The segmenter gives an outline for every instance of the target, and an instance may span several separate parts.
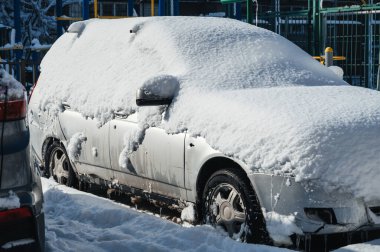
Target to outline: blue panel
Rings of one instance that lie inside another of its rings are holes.
[[[56,0],[56,17],[58,17],[62,16],[62,0]],[[58,21],[58,20],[56,21],[57,27],[57,37],[61,36],[62,34],[62,21]]]
[[[159,0],[159,8],[158,12],[159,11],[158,15],[161,16],[165,16],[165,0]]]
[[[133,12],[134,2],[133,0],[128,0],[128,16],[131,16],[129,17],[133,16]]]
[[[83,20],[85,20],[89,19],[89,0],[83,0],[83,4],[82,13]]]

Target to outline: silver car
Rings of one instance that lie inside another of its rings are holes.
[[[264,96],[280,101],[289,98],[297,110],[315,98],[314,94],[323,94],[322,99],[339,103],[339,95],[353,89],[310,57],[278,35],[232,20],[212,18],[167,17],[108,21],[93,20],[76,23],[53,46],[44,59],[40,78],[29,105],[29,115],[33,157],[47,177],[52,176],[60,183],[74,187],[94,183],[125,192],[130,192],[184,207],[194,206],[197,220],[223,229],[231,237],[239,241],[285,245],[309,243],[311,235],[326,241],[324,234],[347,236],[342,242],[354,241],[353,233],[380,229],[375,219],[380,216],[380,202],[366,201],[343,191],[329,193],[312,180],[299,182],[291,173],[251,168],[249,160],[219,148],[215,142],[234,135],[232,124],[236,114],[222,114],[230,108],[241,107],[246,113],[240,117],[252,118],[251,112],[266,119],[285,117],[286,122],[293,114],[286,117],[286,103],[274,107],[272,113],[264,114],[253,105]],[[324,106],[302,111],[299,116],[304,123],[289,129],[296,131],[315,117],[312,113],[321,111],[319,120],[323,123],[339,122],[340,114],[351,113],[348,105],[328,113]],[[191,131],[204,110],[210,123],[205,125],[212,128],[219,134],[216,140],[205,133]],[[211,59],[206,57],[196,61],[195,71],[185,77],[177,74],[190,65],[181,66],[181,61],[208,53],[222,56]],[[246,47],[252,42],[254,53],[260,53],[268,44],[279,45],[270,53],[262,55],[266,61],[257,62],[244,54]],[[174,118],[187,113],[188,117],[172,132],[162,125],[160,119],[170,124]],[[146,80],[155,70],[167,67],[174,70],[168,75],[160,75]],[[241,57],[233,58],[235,66],[230,69],[228,63],[231,54],[222,54],[228,49]],[[291,64],[298,60],[286,55],[288,50],[299,54],[300,63],[293,68]],[[241,96],[247,101],[257,91],[263,94],[251,102],[239,103]],[[152,114],[159,116],[159,120],[147,122],[141,119]],[[265,81],[271,85],[288,82],[293,83],[279,88],[264,85]],[[219,97],[204,95],[210,88],[216,89]],[[299,88],[306,92],[316,90],[305,97],[298,95]],[[151,63],[168,58],[171,62],[160,65]],[[291,161],[279,158],[278,165],[286,166]],[[272,134],[266,140],[283,139],[281,135]],[[221,100],[224,107],[214,114],[210,110],[221,105]],[[334,116],[331,120],[323,118],[322,111]],[[249,69],[251,60],[261,70]],[[287,149],[286,142],[272,148]],[[90,59],[96,50],[99,61]],[[207,76],[223,76],[219,79],[211,80]],[[183,98],[194,102],[184,106]],[[194,90],[201,90],[195,95],[186,95]],[[151,41],[149,35],[159,30]],[[173,51],[179,54],[175,57],[170,56]],[[339,137],[331,135],[331,142]],[[233,142],[233,146],[239,146],[241,142]],[[95,44],[97,32],[101,34]],[[92,67],[97,70],[88,75]],[[256,157],[266,156],[264,151]],[[207,64],[212,64],[213,69],[209,69]],[[243,83],[233,84],[238,79]],[[246,74],[246,80],[239,77]],[[247,131],[253,125],[246,125]],[[244,152],[244,144],[239,150]],[[130,91],[123,88],[129,85]],[[215,141],[212,146],[208,140]],[[265,146],[265,138],[261,143]]]

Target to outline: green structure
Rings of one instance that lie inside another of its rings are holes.
[[[321,1],[298,1],[300,5],[292,5],[291,1],[283,1],[277,0],[267,1],[256,1],[248,0],[242,3],[247,12],[245,21],[273,31],[285,37],[296,44],[312,56],[322,56],[326,47],[331,47],[334,51],[334,56],[344,56],[345,60],[334,61],[334,65],[340,66],[344,71],[344,77],[347,82],[353,85],[366,87],[374,89],[380,89],[378,73],[380,73],[379,59],[380,49],[380,4],[363,4],[364,1],[358,1],[358,4],[349,6],[343,1],[326,1],[326,5]],[[235,0],[221,0],[222,4],[230,4],[236,1]],[[259,7],[256,13],[257,2],[259,2]],[[336,4],[346,5],[341,7]]]

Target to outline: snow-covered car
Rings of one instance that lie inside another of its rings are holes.
[[[92,20],[74,23],[54,44],[41,63],[41,75],[30,101],[29,114],[33,156],[47,175],[69,186],[86,183],[93,183],[178,204],[184,208],[183,219],[193,220],[192,209],[200,222],[220,226],[235,240],[289,245],[296,241],[308,241],[311,235],[359,233],[379,228],[380,210],[380,168],[380,94],[375,91],[351,86],[289,41],[269,31],[237,21],[219,18],[181,17],[157,17],[114,20]]]
[[[42,206],[43,198],[40,178],[35,171],[31,169],[29,158],[29,131],[26,118],[27,109],[26,106],[26,95],[24,87],[4,70],[0,68],[0,122],[1,126],[0,133],[0,251],[44,251],[44,245],[45,235],[44,214]]]

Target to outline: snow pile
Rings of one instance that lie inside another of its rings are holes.
[[[202,137],[214,148],[225,154],[244,161],[252,170],[266,173],[285,174],[296,176],[297,181],[314,181],[330,192],[337,190],[351,193],[366,200],[379,200],[380,176],[378,170],[380,146],[380,94],[374,91],[349,86],[337,76],[287,40],[267,30],[229,19],[190,17],[161,17],[114,20],[90,20],[74,24],[53,46],[41,63],[42,73],[33,96],[39,103],[40,110],[48,110],[51,116],[62,110],[62,102],[66,102],[85,117],[96,118],[100,126],[114,117],[114,112],[121,111],[127,114],[138,112],[141,137],[147,127],[159,126],[171,133],[183,132]],[[167,111],[163,106],[138,108],[135,103],[136,91],[143,86],[153,92],[170,91],[176,96]],[[120,155],[120,163],[125,165],[131,146],[127,136],[126,147]],[[171,76],[170,82],[161,76]]]
[[[16,194],[12,191],[9,191],[9,193],[8,197],[0,197],[0,210],[8,209],[12,209],[19,208],[20,206],[20,200]]]
[[[263,208],[263,213],[266,220],[267,229],[272,239],[276,245],[292,245],[292,242],[289,236],[293,234],[298,234],[302,235],[303,233],[301,229],[296,226],[295,221],[295,216],[293,215],[287,216],[281,215],[275,212],[267,212]]]
[[[351,245],[334,250],[334,252],[376,252],[380,251],[380,238],[379,240],[375,240],[368,242],[360,244],[357,244]]]
[[[67,152],[70,160],[75,161],[79,156],[81,152],[81,146],[82,142],[86,141],[87,138],[86,137],[83,132],[79,132],[77,133],[76,133],[70,138],[67,149]]]
[[[45,202],[44,207],[46,222],[46,251],[53,251],[137,251],[233,251],[253,251],[262,252],[289,251],[289,250],[260,245],[238,243],[230,239],[227,235],[223,235],[209,226],[183,227],[163,219],[142,213],[132,208],[99,197],[57,184],[52,180],[42,178],[42,182]]]
[[[183,221],[187,221],[191,223],[195,221],[195,207],[193,203],[189,202],[188,202],[186,207],[182,210],[181,214],[181,218]]]
[[[0,90],[1,88],[0,96],[0,100],[6,99],[5,98],[5,89],[7,86],[8,90],[8,100],[17,99],[23,98],[25,89],[24,89],[23,85],[19,82],[5,70],[0,68]]]

